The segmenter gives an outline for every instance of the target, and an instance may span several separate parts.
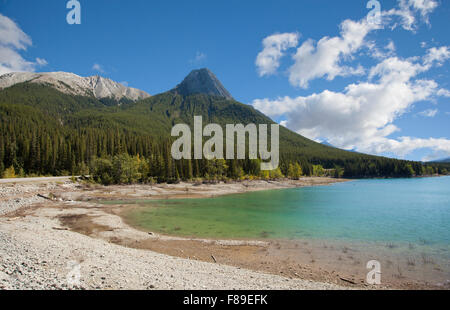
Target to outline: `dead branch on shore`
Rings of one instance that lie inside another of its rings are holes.
[[[352,280],[347,279],[342,277],[340,277],[340,281],[341,280],[348,283],[355,285],[357,285],[355,284],[357,283]]]
[[[49,197],[43,196],[45,195],[37,194],[38,197],[48,200],[54,200]]]

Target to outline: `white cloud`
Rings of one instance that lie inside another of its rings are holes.
[[[256,61],[256,65],[260,76],[269,75],[274,74],[280,65],[280,60],[284,55],[284,53],[287,49],[295,47],[298,45],[299,35],[298,33],[284,33],[280,34],[276,34],[266,37],[263,41],[263,49],[258,55]]]
[[[380,150],[386,149],[387,152],[392,151],[393,153],[406,155],[416,150],[423,149],[431,149],[432,153],[426,156],[421,160],[426,161],[433,159],[450,156],[450,140],[446,138],[430,138],[426,139],[406,137],[401,137],[397,140],[391,139],[386,139],[386,145],[380,145]]]
[[[386,45],[385,49],[391,52],[395,52],[396,48],[394,43],[391,39],[390,42]]]
[[[435,0],[399,0],[396,8],[382,12],[383,22],[381,26],[370,22],[365,18],[360,21],[344,20],[340,26],[340,35],[335,37],[322,37],[317,43],[311,39],[306,40],[297,50],[293,57],[294,63],[289,69],[289,80],[292,85],[303,88],[308,88],[310,81],[319,78],[325,78],[330,81],[339,76],[361,75],[365,73],[365,69],[361,65],[353,66],[346,65],[347,61],[353,60],[354,54],[364,47],[369,49],[372,57],[376,59],[384,59],[395,56],[396,48],[392,40],[382,49],[376,47],[375,43],[366,41],[367,35],[374,30],[389,26],[393,29],[397,27],[395,18],[400,16],[400,22],[404,29],[413,30],[417,27],[417,15],[421,16],[424,21],[428,23],[428,18],[438,5]],[[298,35],[294,33],[286,33],[269,36],[263,40],[264,50],[257,57],[256,64],[260,76],[270,75],[276,72],[280,65],[279,59],[284,56],[284,51],[289,48],[296,47],[298,43]],[[430,57],[442,57],[445,50],[432,48]]]
[[[369,75],[369,81],[348,85],[343,92],[335,92],[327,90],[320,93],[295,98],[284,97],[274,100],[264,99],[254,100],[253,106],[264,113],[274,117],[284,116],[286,120],[285,125],[289,128],[311,139],[316,140],[324,138],[331,144],[344,149],[355,149],[361,152],[376,154],[393,153],[399,156],[404,156],[417,148],[430,148],[436,151],[450,151],[450,139],[423,139],[408,137],[403,137],[396,139],[388,138],[392,134],[400,129],[393,124],[397,118],[410,111],[414,103],[432,98],[439,90],[437,83],[432,80],[417,79],[417,75],[430,68],[412,60],[403,60],[396,57],[392,57],[385,60],[371,69]]]
[[[402,0],[401,3],[404,2],[403,6],[407,6],[412,7],[415,11],[419,12],[424,19],[428,22],[428,16],[436,9],[438,5],[437,1],[433,0],[413,0],[405,1],[407,0]]]
[[[417,27],[417,21],[418,23],[417,15],[420,15],[421,19],[427,24],[429,24],[429,15],[436,9],[438,5],[437,1],[433,0],[398,0],[399,6],[400,7],[391,9],[391,10],[382,12],[383,17],[387,18],[394,17],[400,17],[400,23],[402,27],[406,30],[411,31],[415,31]],[[398,24],[394,23],[391,27],[396,28]]]
[[[376,43],[372,41],[367,43],[368,54],[369,56],[378,60],[382,60],[396,55],[396,48],[395,43],[391,40],[389,40],[389,43],[384,46],[385,47],[381,49],[377,47]]]
[[[369,79],[373,79],[379,77],[385,85],[390,82],[407,82],[413,77],[417,75],[422,72],[425,72],[429,67],[423,65],[419,63],[415,63],[409,60],[403,60],[396,57],[392,57],[387,59],[386,59],[372,68],[369,73]]]
[[[36,58],[36,63],[40,66],[44,66],[48,65],[48,62],[44,59],[40,58]]]
[[[384,59],[395,56],[396,48],[392,40],[382,49],[378,48],[374,42],[365,40],[368,34],[374,30],[388,26],[392,29],[397,27],[396,17],[400,17],[400,23],[404,29],[414,31],[417,26],[417,14],[427,23],[430,14],[437,8],[438,4],[435,0],[398,0],[398,6],[388,11],[382,11],[383,25],[378,25],[369,21],[365,18],[359,21],[347,20],[343,21],[340,26],[340,35],[335,37],[325,36],[316,43],[311,39],[306,40],[297,50],[293,57],[294,63],[289,69],[289,80],[292,85],[307,89],[310,81],[319,78],[325,78],[330,81],[339,76],[361,75],[365,73],[365,69],[360,65],[356,66],[348,66],[344,62],[353,60],[354,54],[364,47],[368,48],[372,57],[376,59]],[[256,64],[260,76],[274,74],[280,65],[280,60],[286,50],[298,46],[298,34],[294,33],[273,34],[263,40],[264,50],[257,55]],[[444,49],[430,48],[429,61],[439,61],[431,57],[444,57]],[[422,42],[422,47],[426,46],[426,42]]]
[[[444,158],[448,158],[450,155],[450,153],[445,151],[436,151],[432,153],[427,155],[421,159],[421,161],[426,162],[432,161],[441,160]]]
[[[35,71],[36,67],[47,65],[47,61],[45,59],[37,58],[36,62],[25,60],[20,54],[21,51],[26,51],[27,47],[32,46],[32,41],[30,37],[22,31],[16,23],[9,18],[1,14],[0,15],[0,75],[11,72]]]
[[[23,32],[14,21],[4,15],[0,14],[0,39],[2,45],[8,45],[20,50],[25,50],[27,47],[32,45],[32,41],[30,37]]]
[[[440,89],[437,93],[438,96],[446,97],[450,97],[450,91],[446,89]]]
[[[438,48],[435,47],[428,49],[427,53],[424,57],[424,64],[427,65],[433,65],[435,62],[437,66],[442,66],[444,62],[450,58],[450,48],[447,46],[443,46]]]
[[[100,64],[96,63],[92,66],[92,70],[97,71],[101,73],[105,73],[104,69],[103,68]]]
[[[207,56],[205,53],[198,51],[197,50],[195,57],[189,61],[190,63],[195,64],[201,63],[202,61],[206,60]]]
[[[316,43],[310,39],[306,41],[298,48],[296,53],[293,57],[295,63],[289,70],[289,80],[292,85],[307,88],[310,80],[325,77],[329,80],[333,80],[336,76],[345,76],[363,74],[365,70],[360,66],[354,68],[346,66],[342,64],[345,60],[351,59],[354,53],[358,51],[365,43],[364,39],[371,30],[378,29],[378,26],[372,23],[368,23],[366,19],[357,22],[350,20],[346,20],[340,25],[341,33],[339,37],[324,37]]]
[[[392,134],[401,130],[394,124],[395,120],[406,113],[410,112],[415,103],[426,100],[434,100],[436,96],[450,96],[450,91],[443,89],[432,79],[423,79],[418,76],[436,66],[440,66],[450,57],[448,47],[430,48],[425,56],[402,59],[396,56],[396,47],[392,39],[383,47],[378,47],[375,41],[368,41],[367,37],[373,31],[387,26],[394,30],[400,24],[404,29],[415,31],[420,20],[429,23],[429,15],[437,8],[437,2],[433,0],[399,0],[397,8],[382,12],[383,21],[382,26],[378,26],[364,19],[360,21],[345,20],[340,27],[340,35],[335,37],[324,37],[317,42],[310,39],[303,42],[293,56],[294,63],[289,70],[289,80],[292,85],[307,88],[310,81],[319,78],[333,79],[338,76],[347,76],[368,73],[367,81],[350,84],[341,93],[327,90],[307,96],[293,97],[280,97],[274,100],[268,99],[255,99],[252,106],[270,116],[284,119],[281,124],[315,141],[326,141],[337,147],[375,154],[394,154],[403,157],[415,150],[424,148],[433,150],[432,156],[439,154],[450,154],[450,140],[446,138],[431,138],[427,139],[403,136],[398,138],[391,138]],[[373,58],[381,61],[368,70],[360,66],[350,65],[354,58],[363,48],[367,48]],[[278,57],[273,57],[274,61],[267,61],[267,71],[260,71],[260,76],[275,71],[279,66],[279,58],[285,54],[280,52]],[[423,116],[433,117],[439,112],[436,108],[421,112]],[[421,46],[426,49],[427,44],[423,42]]]
[[[418,113],[418,115],[425,117],[429,117],[431,118],[437,115],[438,111],[438,109],[428,109],[424,111]]]

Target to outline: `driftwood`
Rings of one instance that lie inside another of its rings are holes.
[[[213,262],[217,263],[217,261],[215,257],[213,256],[215,255],[211,255],[211,258],[215,261]]]
[[[38,197],[48,200],[52,200],[52,199],[43,195],[39,194],[37,194]]]
[[[66,228],[54,227],[51,229],[62,231],[67,231],[70,229]]]
[[[355,283],[353,280],[351,280],[344,278],[340,277],[340,281],[341,280],[348,283],[356,285],[356,281]]]

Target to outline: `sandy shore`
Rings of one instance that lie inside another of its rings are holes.
[[[89,202],[98,199],[115,199],[205,197],[258,190],[328,184],[337,180],[313,178],[299,181],[271,182],[260,181],[243,183],[210,185],[183,184],[148,186],[144,185],[103,187],[73,184],[67,181],[30,182],[25,184],[0,184],[0,289],[60,289],[69,288],[92,289],[342,289],[346,286],[255,270],[250,270],[224,262],[208,262],[199,257],[184,258],[157,253],[142,245],[148,242],[195,242],[217,247],[233,248],[239,252],[244,247],[262,250],[267,244],[262,241],[187,240],[182,238],[160,236],[140,231],[129,226],[115,213],[118,209]],[[79,274],[79,282],[68,282],[67,277]]]

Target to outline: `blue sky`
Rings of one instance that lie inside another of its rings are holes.
[[[254,106],[291,129],[318,141],[327,141],[339,147],[370,153],[417,160],[425,160],[450,156],[450,109],[449,52],[450,2],[439,0],[379,0],[381,11],[381,24],[374,25],[367,22],[367,1],[356,0],[342,1],[317,0],[313,1],[215,1],[81,0],[81,25],[69,25],[66,21],[66,0],[0,0],[0,14],[13,23],[24,33],[20,42],[7,37],[22,34],[4,32],[0,22],[0,73],[10,71],[68,71],[84,76],[98,74],[154,94],[171,89],[193,69],[208,66],[237,100]]]

